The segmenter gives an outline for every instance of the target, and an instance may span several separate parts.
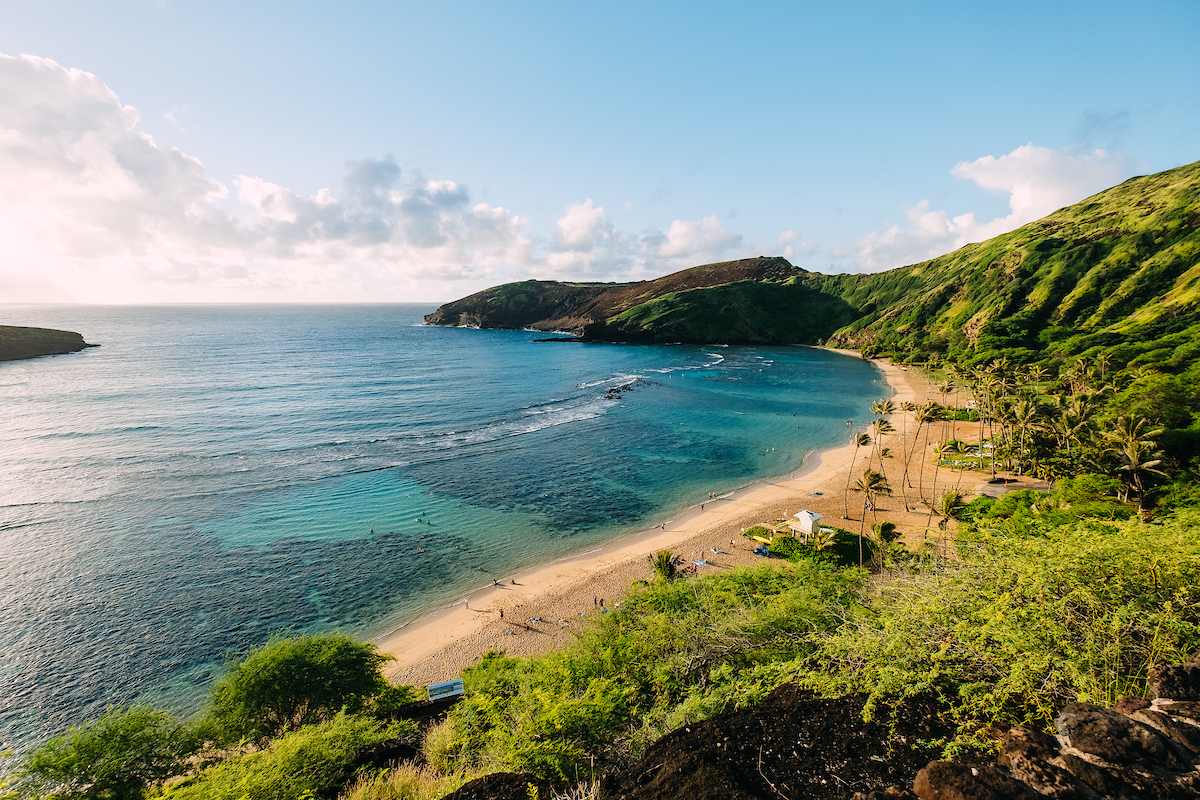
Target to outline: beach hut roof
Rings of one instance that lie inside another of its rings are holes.
[[[805,510],[803,510],[793,515],[793,516],[801,520],[814,521],[821,519],[823,515]]]

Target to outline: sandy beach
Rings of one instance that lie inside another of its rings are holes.
[[[617,540],[597,550],[534,567],[474,593],[449,608],[417,620],[376,641],[381,651],[396,658],[387,668],[392,681],[416,686],[450,679],[492,648],[516,656],[547,652],[569,641],[586,616],[599,610],[601,600],[609,608],[617,605],[635,580],[653,577],[647,555],[666,548],[687,560],[708,560],[701,572],[723,570],[739,565],[762,562],[752,551],[753,542],[741,536],[741,530],[766,521],[788,517],[804,509],[824,515],[826,523],[856,531],[861,525],[861,495],[850,494],[847,513],[846,484],[853,458],[855,475],[861,475],[872,448],[855,449],[850,443],[810,456],[802,471],[780,478],[766,480],[686,510],[657,528]],[[903,470],[902,437],[910,449],[916,424],[900,411],[890,417],[896,432],[884,438],[882,445],[897,454],[885,465],[895,496],[882,499],[875,513],[879,519],[895,522],[911,546],[930,535],[930,513],[910,488],[908,502],[913,511],[906,512],[899,490]],[[878,359],[895,403],[943,400],[919,373]],[[990,476],[941,470],[937,484],[969,494],[973,486]],[[977,426],[959,422],[953,436],[975,442]],[[928,459],[924,476],[912,475],[912,481],[933,479],[933,459]],[[868,533],[874,518],[868,514],[865,524]],[[864,428],[848,429],[846,439]]]

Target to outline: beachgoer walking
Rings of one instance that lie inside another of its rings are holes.
[[[464,605],[469,611],[469,602],[468,598],[464,598]]]
[[[499,617],[502,621],[504,618],[504,612],[503,608],[499,608]]]

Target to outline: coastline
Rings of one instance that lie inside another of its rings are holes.
[[[850,442],[810,453],[801,469],[787,477],[765,479],[686,510],[656,528],[627,536],[590,551],[529,568],[495,585],[481,587],[451,606],[424,616],[376,639],[380,651],[396,659],[384,668],[391,681],[419,685],[450,679],[491,649],[517,656],[547,652],[569,642],[581,618],[598,612],[601,598],[609,608],[621,601],[633,581],[653,576],[646,556],[666,548],[689,561],[703,559],[709,563],[699,571],[713,571],[759,562],[740,530],[763,521],[785,517],[807,508],[845,525],[845,486],[855,448]],[[894,402],[924,402],[930,387],[922,377],[883,360],[871,360],[881,370]],[[822,348],[858,358],[857,352]],[[723,555],[712,552],[713,546],[727,551]]]

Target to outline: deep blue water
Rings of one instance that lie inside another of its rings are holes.
[[[223,654],[261,643],[274,631],[343,629],[362,636],[378,635],[495,577],[656,524],[706,496],[797,469],[808,452],[840,442],[848,418],[866,419],[870,402],[886,393],[877,370],[861,360],[807,348],[665,346],[534,343],[543,334],[422,327],[426,306],[0,307],[2,323],[73,329],[102,346],[71,355],[0,364],[0,748],[19,748],[109,706],[143,699],[194,712]],[[620,399],[606,399],[606,390],[639,379]]]

